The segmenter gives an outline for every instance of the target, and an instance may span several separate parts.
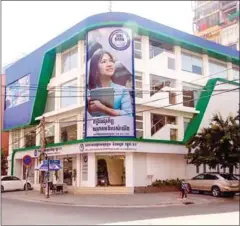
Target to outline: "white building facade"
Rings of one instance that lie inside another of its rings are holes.
[[[137,139],[107,138],[84,140],[84,107],[85,67],[85,40],[79,40],[76,45],[56,54],[52,76],[47,84],[48,96],[43,114],[34,119],[38,121],[45,116],[46,124],[46,135],[47,145],[46,152],[51,159],[60,160],[62,168],[58,173],[60,183],[65,183],[75,191],[79,191],[97,187],[99,183],[98,173],[101,161],[106,162],[109,184],[119,188],[121,193],[133,193],[135,187],[150,185],[155,179],[182,179],[191,177],[206,169],[197,169],[193,166],[189,165],[184,157],[187,152],[185,144],[188,134],[185,132],[189,126],[196,126],[191,123],[193,118],[204,111],[202,119],[196,129],[198,132],[203,126],[207,126],[213,114],[219,112],[225,117],[231,114],[237,114],[239,97],[238,92],[228,92],[217,95],[210,95],[206,109],[198,109],[202,90],[210,79],[223,79],[216,82],[214,89],[230,89],[239,88],[239,68],[236,64],[211,57],[207,54],[200,54],[175,44],[170,44],[143,34],[136,33],[134,44],[135,54],[136,118]],[[10,131],[9,166],[9,172],[24,179],[26,167],[22,163],[23,155],[31,155],[34,161],[29,176],[35,188],[39,189],[39,171],[34,170],[39,164],[40,138],[41,132],[39,124],[25,128],[17,128]],[[53,172],[51,176],[53,181],[58,180]],[[28,132],[34,130],[33,134]]]

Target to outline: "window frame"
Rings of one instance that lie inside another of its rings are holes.
[[[74,69],[78,68],[79,64],[78,55],[78,45],[76,45],[68,49],[61,54],[61,73],[64,74]],[[67,58],[68,57],[70,57],[69,61],[70,65],[66,70],[64,70],[65,66],[64,68],[64,62]],[[71,64],[72,56],[75,55],[76,53],[76,66],[73,66],[72,68]],[[66,58],[64,59],[65,56]]]

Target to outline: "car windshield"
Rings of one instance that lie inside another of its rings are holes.
[[[235,176],[228,174],[220,174],[220,176],[227,180],[238,180]]]

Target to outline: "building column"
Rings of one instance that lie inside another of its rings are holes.
[[[83,135],[82,137],[83,133],[83,122],[81,121],[82,119],[82,114],[81,113],[77,115],[77,138],[78,140],[83,138]]]
[[[54,143],[59,143],[61,141],[60,128],[60,124],[61,123],[58,122],[54,123]]]
[[[20,139],[20,140],[19,144],[20,148],[24,148],[25,146],[25,138],[22,137],[24,137],[24,129],[20,129],[20,138],[21,138],[23,139]]]
[[[146,139],[150,139],[151,137],[151,112],[147,111],[143,112],[143,137]]]
[[[231,80],[229,81],[233,80],[232,66],[232,63],[231,62],[227,62],[227,67],[228,71],[227,72],[228,76],[228,80]]]
[[[178,141],[182,141],[184,137],[184,117],[182,116],[177,116],[177,122],[178,130],[177,139]]]
[[[41,127],[37,127],[39,128],[36,128],[36,139],[35,143],[36,141],[36,146],[40,146],[41,136],[41,132],[40,134]]]
[[[80,154],[77,154],[76,157],[76,186],[79,187],[81,186],[81,161]]]
[[[96,185],[96,162],[95,153],[88,153],[88,187],[95,187]]]
[[[133,153],[125,153],[125,169],[126,183],[126,187],[134,187],[134,164]]]

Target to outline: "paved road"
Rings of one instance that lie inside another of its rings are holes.
[[[104,208],[64,206],[45,203],[37,203],[26,201],[11,200],[6,198],[2,198],[2,225],[77,225],[90,224],[94,225],[99,224],[113,224],[119,222],[124,222],[135,221],[158,218],[165,219],[173,217],[196,215],[228,213],[232,215],[232,212],[239,212],[239,205],[235,202],[229,203],[207,204],[196,205],[178,206],[151,208],[130,208]],[[236,217],[231,219],[230,217],[229,224],[236,224]]]

